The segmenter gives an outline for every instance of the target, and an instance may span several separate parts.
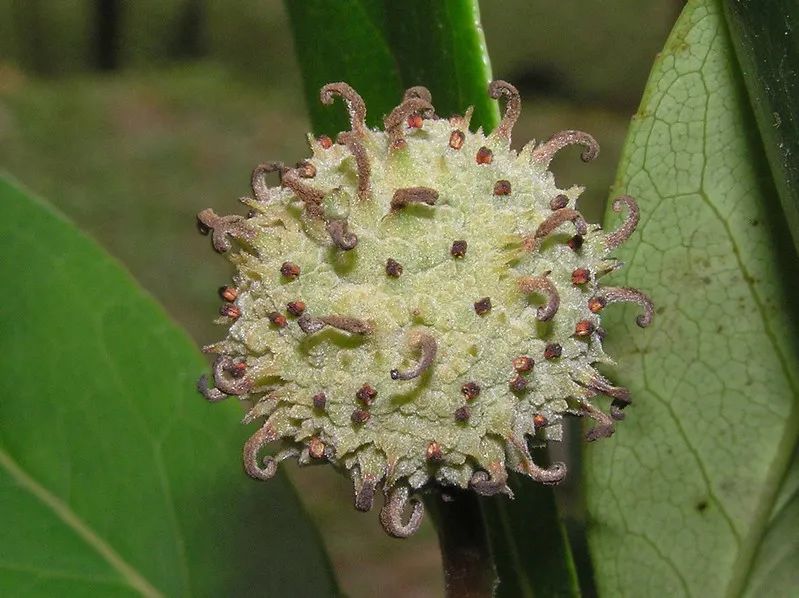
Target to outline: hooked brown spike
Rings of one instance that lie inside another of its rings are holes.
[[[248,393],[252,388],[252,381],[246,378],[238,378],[231,376],[230,371],[235,363],[231,357],[227,355],[219,355],[215,360],[213,366],[214,379],[216,387],[223,392],[229,395],[242,395]]]
[[[613,419],[587,401],[581,399],[580,406],[582,411],[597,422],[596,426],[592,428],[587,432],[585,437],[587,441],[592,442],[598,439],[612,436],[615,430]]]
[[[637,316],[636,321],[637,325],[643,328],[648,326],[652,321],[654,314],[654,307],[652,302],[647,295],[636,289],[624,287],[602,287],[597,295],[607,303],[626,302],[639,304],[643,309],[644,313]]]
[[[589,162],[597,157],[599,153],[599,145],[595,138],[589,134],[581,131],[573,130],[565,130],[555,134],[548,140],[534,149],[531,155],[531,160],[545,166],[548,166],[557,152],[570,145],[579,144],[584,146],[585,148],[581,155],[581,159],[585,162]]]
[[[560,483],[566,476],[567,472],[567,468],[565,464],[561,462],[556,462],[548,468],[541,467],[530,460],[526,465],[527,470],[524,472],[528,475],[535,481],[548,485],[554,485]]]
[[[390,142],[390,149],[394,150],[403,148],[406,144],[403,128],[406,120],[408,116],[414,113],[419,113],[432,112],[434,109],[430,102],[417,97],[413,97],[405,100],[392,111],[384,120],[384,126]]]
[[[350,86],[346,83],[342,82],[335,82],[323,86],[320,91],[320,99],[323,104],[328,105],[332,104],[335,96],[339,96],[344,99],[349,115],[352,133],[361,138],[365,137],[366,129],[365,119],[366,117],[366,106],[361,96]]]
[[[375,476],[371,474],[365,474],[362,476],[356,476],[354,484],[354,508],[363,512],[369,512],[373,506],[377,483]]]
[[[352,317],[332,315],[315,318],[307,314],[304,314],[298,318],[297,322],[303,332],[307,334],[313,334],[321,330],[327,325],[353,334],[364,335],[372,334],[374,328],[371,322]]]
[[[424,514],[424,505],[419,499],[409,497],[409,489],[405,486],[398,486],[392,490],[380,514],[380,520],[386,532],[391,536],[398,538],[406,538],[418,531]],[[406,524],[402,522],[404,513],[408,506],[412,508]]]
[[[440,193],[433,189],[425,187],[410,187],[396,190],[392,197],[391,204],[391,210],[397,210],[401,209],[412,203],[422,203],[430,206],[435,205]]]
[[[273,477],[277,470],[277,462],[275,458],[271,457],[264,457],[262,466],[258,461],[258,454],[262,448],[278,439],[278,434],[271,423],[267,422],[248,439],[244,446],[243,453],[243,462],[246,473],[253,478],[261,480],[267,480]]]
[[[421,357],[416,366],[410,369],[401,371],[397,369],[391,370],[390,375],[393,380],[408,380],[413,379],[421,375],[431,366],[435,359],[438,347],[435,339],[431,336],[422,332],[418,332],[413,339],[411,344],[419,349],[421,353]]]
[[[640,212],[637,204],[634,198],[626,195],[622,195],[614,200],[612,206],[613,212],[620,213],[625,205],[628,210],[628,217],[618,229],[606,236],[606,243],[609,249],[613,250],[626,242],[635,230],[639,222],[640,216]]]
[[[508,474],[503,465],[497,461],[488,465],[488,471],[477,471],[472,474],[469,484],[472,489],[479,494],[485,496],[492,496],[501,493],[505,493],[510,494],[510,490],[507,485]]]
[[[587,224],[583,216],[576,210],[569,208],[563,208],[555,211],[539,225],[529,245],[530,250],[536,249],[540,240],[550,234],[565,222],[569,221],[573,222],[579,236],[587,234]]]
[[[406,90],[403,96],[403,102],[413,98],[417,98],[425,101],[432,104],[432,97],[431,93],[427,87],[421,86],[412,86]]]
[[[209,386],[208,376],[204,374],[199,379],[197,383],[197,390],[210,402],[217,402],[229,397],[230,395],[224,393],[217,388]]]
[[[332,220],[327,224],[326,229],[335,245],[339,248],[346,251],[350,250],[356,247],[358,242],[358,236],[348,230],[348,222],[345,220]]]
[[[345,133],[338,135],[338,140],[345,144],[355,159],[357,177],[358,181],[357,192],[359,199],[364,200],[369,199],[371,192],[371,168],[366,151],[358,136],[352,133]]]
[[[593,372],[591,376],[587,381],[586,386],[598,392],[606,395],[624,403],[626,405],[631,403],[630,392],[627,388],[614,386],[605,378],[596,372]]]
[[[526,294],[537,293],[544,294],[547,298],[547,303],[537,309],[536,318],[540,321],[548,321],[556,314],[560,304],[560,299],[558,291],[552,282],[545,276],[532,276],[519,279],[518,283],[521,290]]]
[[[275,172],[279,173],[282,185],[282,176],[287,169],[282,162],[267,162],[257,165],[251,174],[251,186],[254,197],[258,202],[266,203],[272,200],[272,195],[269,187],[266,182],[266,176],[271,173]]]
[[[323,210],[321,205],[324,197],[324,193],[306,184],[301,178],[297,169],[288,169],[284,174],[282,178],[282,184],[290,189],[294,192],[298,199],[304,203],[306,211],[313,216],[318,217],[322,216]]]
[[[500,123],[494,131],[494,135],[509,142],[511,138],[512,130],[520,114],[521,108],[521,101],[519,91],[512,85],[502,80],[496,80],[491,82],[488,89],[490,97],[494,99],[498,99],[504,95],[507,100],[505,112]]]
[[[254,233],[251,229],[246,226],[245,219],[241,216],[236,215],[222,216],[217,215],[210,207],[197,214],[198,225],[201,225],[201,232],[213,231],[212,238],[213,249],[222,254],[232,248],[228,235],[239,239],[252,240]]]

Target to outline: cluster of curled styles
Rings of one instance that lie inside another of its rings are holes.
[[[231,284],[221,289],[220,323],[228,326],[227,338],[204,349],[215,356],[213,378],[201,377],[198,390],[212,403],[235,395],[247,408],[244,424],[259,424],[243,451],[245,471],[255,479],[271,479],[279,462],[292,456],[302,465],[328,463],[353,479],[355,508],[367,512],[381,491],[386,498],[379,518],[389,535],[403,538],[417,531],[425,509],[419,495],[454,486],[484,495],[509,494],[508,471],[516,471],[544,484],[555,484],[564,478],[566,466],[535,464],[530,449],[560,438],[562,417],[569,414],[593,419],[587,440],[610,436],[630,401],[630,393],[601,376],[594,366],[611,361],[604,351],[600,313],[612,303],[631,302],[641,307],[637,323],[644,328],[653,318],[652,302],[637,289],[601,286],[600,279],[621,265],[610,254],[632,235],[640,215],[634,199],[619,196],[611,206],[626,219],[610,234],[587,222],[575,207],[581,188],[558,189],[548,166],[558,150],[575,144],[583,146],[582,160],[592,160],[600,150],[588,133],[564,130],[542,143],[511,150],[511,132],[522,108],[516,88],[497,80],[487,90],[493,99],[504,99],[504,117],[492,133],[469,131],[470,112],[448,118],[437,117],[427,88],[409,88],[400,104],[385,117],[383,131],[367,128],[365,101],[346,83],[332,83],[321,89],[321,102],[345,101],[351,126],[336,139],[308,137],[313,155],[293,167],[274,162],[258,165],[251,176],[252,196],[240,199],[249,209],[247,216],[219,216],[210,208],[197,215],[201,232],[212,235],[213,248],[226,255],[236,270]]]

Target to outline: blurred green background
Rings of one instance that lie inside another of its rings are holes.
[[[218,338],[222,332],[211,324],[218,306],[216,290],[231,274],[224,260],[212,253],[207,239],[196,234],[193,215],[208,205],[222,213],[237,210],[237,198],[249,193],[249,173],[256,163],[274,158],[291,164],[305,156],[308,125],[284,3],[273,0],[0,0],[0,170],[5,170],[57,206],[119,258],[201,345]],[[496,0],[481,2],[482,18],[495,76],[512,82],[521,90],[525,106],[513,134],[517,145],[569,127],[590,131],[601,143],[600,159],[588,165],[580,163],[576,150],[564,151],[552,165],[560,184],[587,186],[582,205],[589,218],[597,220],[609,188],[629,121],[638,103],[651,64],[684,2],[680,0]],[[350,596],[439,596],[443,586],[435,533],[429,523],[413,538],[399,542],[385,536],[374,513],[363,515],[351,509],[351,483],[327,468],[287,468],[306,507],[321,530],[343,588]],[[561,489],[567,520],[580,520],[580,505],[573,490],[576,477],[572,466],[571,485]]]

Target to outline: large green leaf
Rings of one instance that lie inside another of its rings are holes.
[[[769,163],[788,223],[792,233],[795,246],[799,251],[799,3],[795,0],[724,0],[724,8],[732,39]]]
[[[785,486],[798,431],[797,384],[796,262],[794,253],[733,52],[718,0],[695,0],[688,4],[655,65],[640,108],[629,133],[615,190],[638,197],[643,218],[633,241],[618,254],[628,265],[614,283],[642,288],[650,293],[658,311],[653,325],[643,332],[635,327],[633,308],[608,309],[610,352],[618,356],[620,381],[631,387],[635,403],[613,439],[587,450],[588,501],[591,514],[589,534],[599,589],[603,595],[668,596],[738,596],[762,578],[762,563],[781,553],[795,563],[795,529],[780,527],[788,511],[779,506],[778,495],[792,492]],[[786,595],[792,588],[771,586],[771,595]],[[619,216],[609,213],[609,225],[613,227]]]
[[[3,521],[0,531],[0,595],[170,595],[332,595],[336,588],[318,538],[283,479],[263,485],[244,476],[237,456],[246,431],[235,424],[241,413],[235,404],[211,407],[194,391],[194,381],[205,365],[190,341],[112,259],[62,217],[0,177],[0,274],[5,290],[0,312],[0,493]]]
[[[307,102],[314,130],[331,135],[347,127],[343,111],[321,105],[319,101],[319,89],[330,81],[346,81],[362,95],[367,105],[367,122],[372,126],[378,125],[401,99],[404,88],[424,84],[431,90],[435,107],[440,114],[462,113],[470,104],[475,107],[475,122],[489,129],[497,124],[499,111],[496,102],[488,97],[487,88],[490,78],[490,68],[479,19],[479,11],[476,0],[444,0],[400,2],[385,0],[285,0],[293,31],[296,51],[302,71]]]

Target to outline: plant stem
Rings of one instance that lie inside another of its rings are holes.
[[[493,594],[497,581],[495,568],[489,545],[481,509],[476,495],[470,491],[448,489],[442,493],[437,492],[428,496],[425,500],[427,507],[433,518],[438,534],[444,572],[446,597],[451,598],[490,598]]]

